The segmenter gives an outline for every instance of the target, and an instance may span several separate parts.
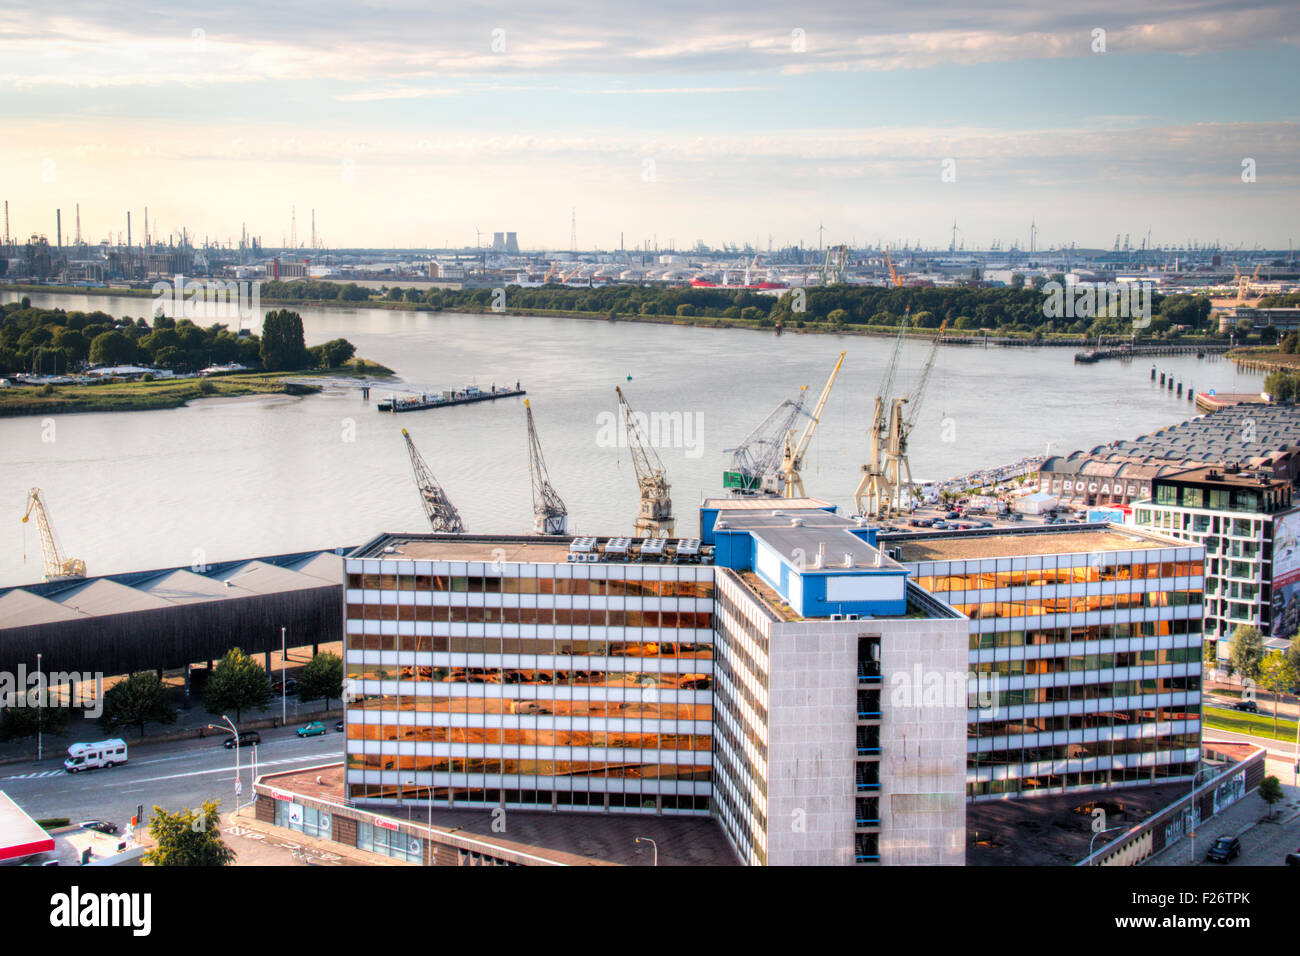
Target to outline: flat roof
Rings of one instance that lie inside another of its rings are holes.
[[[1273,489],[1290,487],[1291,482],[1274,479],[1270,476],[1262,475],[1248,470],[1227,473],[1224,468],[1216,466],[1205,466],[1156,477],[1161,481],[1182,481],[1254,489]]]
[[[775,509],[794,510],[822,510],[834,506],[831,502],[811,497],[795,498],[786,498],[763,496],[727,496],[705,498],[700,507],[704,509],[716,509],[720,511],[770,511]]]
[[[506,535],[475,535],[432,533],[384,533],[350,553],[349,558],[366,558],[447,561],[558,564],[568,564],[569,545],[580,536]],[[622,538],[635,545],[648,539],[631,536],[590,537],[602,548],[610,542]],[[604,560],[596,563],[606,565],[637,564],[637,551],[628,549],[628,561]],[[678,541],[699,540],[683,536],[666,539],[671,545]],[[660,552],[660,557],[668,559],[668,552]],[[702,557],[699,563],[712,563]],[[658,563],[673,563],[667,560]]]
[[[20,859],[34,854],[51,851],[55,848],[55,840],[42,828],[5,793],[0,790],[0,861]]]
[[[1024,531],[1002,531],[992,534],[975,532],[935,533],[903,538],[882,538],[882,544],[901,549],[902,562],[961,560],[1067,553],[1083,553],[1154,548],[1191,547],[1191,542],[1176,542],[1156,536],[1121,529],[1115,524],[1062,532],[1036,528]]]
[[[875,570],[901,570],[901,565],[884,555],[855,532],[866,533],[867,526],[842,516],[819,510],[808,510],[792,513],[769,505],[765,510],[721,512],[714,532],[747,531],[792,561],[802,554],[802,570],[822,572]],[[824,548],[824,568],[814,568],[813,563]],[[845,565],[845,555],[851,555],[854,561],[852,569]],[[881,565],[874,564],[879,555]]]

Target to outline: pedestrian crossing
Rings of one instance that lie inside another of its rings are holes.
[[[3,779],[8,780],[31,779],[53,777],[66,775],[66,771],[60,769],[58,770],[38,771],[4,777]]]

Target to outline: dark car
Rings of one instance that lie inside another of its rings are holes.
[[[1216,839],[1207,852],[1206,857],[1207,861],[1226,863],[1240,855],[1241,845],[1238,837],[1221,837]]]
[[[298,681],[294,678],[289,678],[283,681],[278,679],[272,682],[272,689],[274,693],[279,694],[283,691],[284,694],[291,695],[296,693]]]
[[[944,515],[945,519],[950,520],[957,519],[961,517],[961,512],[957,510],[953,510],[948,512]]]
[[[1257,714],[1260,712],[1256,701],[1250,700],[1237,701],[1232,705],[1232,709],[1239,711]]]
[[[239,734],[238,741],[238,745],[242,747],[261,743],[260,733],[256,731],[244,731]],[[233,736],[228,736],[222,745],[228,749],[233,749],[237,743]]]
[[[1286,854],[1285,861],[1286,865],[1291,866],[1300,866],[1300,848],[1299,850]]]
[[[340,733],[344,732],[345,726],[345,722],[342,718],[336,722],[335,727],[335,731]]]
[[[113,823],[101,820],[89,820],[78,823],[81,829],[91,830],[106,834],[113,835],[118,833],[118,826]]]

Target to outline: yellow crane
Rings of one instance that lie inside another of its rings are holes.
[[[842,351],[836,364],[830,375],[815,407],[798,440],[794,439],[794,430],[787,431],[781,469],[784,485],[784,497],[789,498],[801,498],[806,496],[801,474],[803,458],[815,432],[832,387],[847,353]]]
[[[27,523],[34,511],[36,516],[42,549],[45,577],[49,581],[84,578],[86,574],[86,566],[83,560],[75,558],[62,558],[44,503],[41,490],[33,487],[29,493],[26,511],[22,519],[22,523]]]
[[[895,286],[901,286],[902,282],[901,278],[897,272],[890,256],[888,245],[883,248],[883,258],[889,273],[891,281]]]
[[[553,260],[549,268],[544,277],[543,284],[550,283],[558,270],[558,261]]]
[[[892,354],[876,398],[872,422],[868,431],[868,461],[863,467],[863,474],[854,496],[855,505],[860,516],[881,517],[888,512],[895,490],[892,477],[896,470],[886,456],[886,449],[898,446],[891,438],[891,433],[896,435],[901,413],[901,399],[890,401],[910,313],[908,309],[902,318]]]
[[[653,537],[672,537],[675,523],[670,494],[670,485],[662,462],[642,430],[639,417],[633,412],[620,387],[616,387],[620,410],[624,423],[628,445],[640,492],[640,507],[635,526],[638,536]]]

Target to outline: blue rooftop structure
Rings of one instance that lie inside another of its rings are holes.
[[[742,499],[740,508],[727,509],[727,499],[710,499],[701,510],[702,533],[707,521],[715,547],[715,564],[740,572],[754,572],[803,618],[899,616],[907,612],[907,569],[881,552],[875,545],[876,529],[836,514],[813,499],[763,499],[764,508],[757,507],[758,499]]]

